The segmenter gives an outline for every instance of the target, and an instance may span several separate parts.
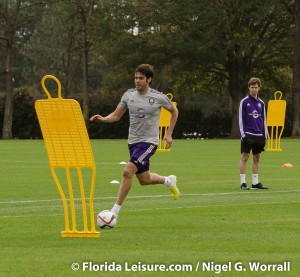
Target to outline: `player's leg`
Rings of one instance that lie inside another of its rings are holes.
[[[124,201],[131,187],[132,183],[133,176],[142,172],[149,170],[149,157],[155,153],[157,146],[147,143],[136,143],[138,144],[129,145],[130,159],[125,168],[123,172],[122,182],[120,186],[116,202],[111,211],[118,217],[119,212]]]
[[[134,176],[137,171],[137,167],[133,164],[134,163],[128,162],[123,172],[122,180],[119,190],[116,202],[114,206],[111,211],[117,216],[115,217],[117,217],[121,208],[121,206],[123,203],[127,195],[131,188],[132,184],[132,180]]]
[[[143,185],[149,185],[160,184],[164,184],[165,180],[165,177],[159,175],[155,173],[151,173],[148,171],[141,173],[136,175],[140,184]]]
[[[155,173],[150,173],[149,168],[150,170],[150,158],[155,152],[157,147],[155,147],[151,144],[146,143],[142,143],[135,146],[131,156],[131,161],[135,164],[138,169],[136,175],[141,185],[163,184],[167,186],[171,192],[174,200],[178,200],[180,193],[177,187],[177,179],[175,175],[165,176],[161,176]]]
[[[252,174],[256,174],[258,175],[259,168],[260,154],[260,153],[256,154],[253,154],[252,169]]]
[[[258,175],[259,171],[259,164],[262,150],[263,151],[264,151],[265,143],[265,139],[263,138],[258,138],[256,143],[253,145],[252,150],[253,154],[252,169],[252,189],[268,189],[268,187],[262,185],[259,181]]]
[[[119,205],[122,205],[128,193],[131,188],[132,184],[132,180],[137,170],[136,166],[130,162],[128,162],[123,172],[121,185],[120,186],[118,194],[116,203]]]
[[[247,162],[249,158],[249,155],[251,154],[243,152],[241,155],[239,168],[240,170],[240,174],[246,174],[246,168]]]
[[[161,176],[155,173],[150,173],[148,169],[147,171],[138,174],[138,172],[136,175],[141,185],[146,185],[163,184],[168,187],[172,194],[173,199],[176,200],[179,198],[180,192],[176,184],[177,182],[177,178],[175,175],[165,176]]]
[[[241,155],[239,167],[240,175],[240,189],[244,190],[248,190],[249,189],[246,183],[246,169],[247,161],[248,161],[251,149],[251,148],[246,139],[247,138],[245,138],[241,140]]]

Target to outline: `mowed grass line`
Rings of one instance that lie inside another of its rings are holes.
[[[238,167],[240,154],[238,140],[221,140],[187,141],[175,140],[171,153],[158,153],[151,159],[151,170],[163,175],[176,174],[182,194],[178,201],[172,200],[167,189],[163,186],[153,186],[141,187],[135,180],[131,191],[121,210],[117,228],[110,230],[101,230],[101,237],[97,239],[64,239],[59,236],[64,227],[63,210],[58,191],[51,176],[43,141],[0,141],[1,156],[0,161],[1,190],[0,207],[1,252],[0,267],[0,276],[83,276],[87,275],[108,276],[214,276],[213,272],[203,272],[201,266],[204,261],[224,264],[240,262],[247,268],[248,262],[274,263],[291,262],[291,272],[238,272],[234,270],[221,274],[224,276],[299,276],[300,272],[299,236],[300,178],[300,153],[298,140],[287,139],[282,141],[283,151],[278,153],[266,152],[262,154],[260,180],[271,188],[267,191],[240,191]],[[129,159],[125,140],[92,140],[97,170],[97,181],[94,200],[95,212],[105,209],[110,209],[114,202],[118,189],[118,185],[110,184],[110,180],[120,180],[124,165],[118,163]],[[106,271],[94,272],[72,271],[71,264],[77,261],[81,266],[84,261],[100,264],[119,264],[124,268],[125,262],[132,264],[142,263],[149,264],[189,264],[193,266],[193,272],[112,272]],[[251,184],[251,164],[248,164],[247,183]],[[294,163],[294,168],[281,168],[282,163]],[[194,271],[199,261],[200,267],[198,272]],[[80,221],[80,208],[77,215]],[[76,206],[81,204],[77,199]],[[86,180],[90,177],[87,172]]]

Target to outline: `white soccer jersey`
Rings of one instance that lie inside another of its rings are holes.
[[[160,92],[150,88],[148,92],[144,94],[140,94],[136,89],[130,89],[125,92],[122,97],[118,106],[120,108],[129,110],[130,123],[128,140],[128,144],[133,144],[141,142],[145,142],[155,144],[153,145],[158,145],[159,141],[159,123],[161,108],[170,109],[173,104],[167,96]]]

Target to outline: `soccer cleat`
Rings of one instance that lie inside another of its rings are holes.
[[[268,187],[264,186],[260,183],[259,183],[255,185],[252,184],[251,190],[252,189],[268,189]]]
[[[116,219],[118,219],[118,211],[117,211],[113,208],[112,207],[111,211],[115,216]]]
[[[179,198],[180,192],[176,184],[177,182],[177,177],[174,175],[170,175],[169,178],[171,178],[172,181],[170,186],[169,187],[170,190],[172,194],[173,199],[176,200]]]
[[[240,189],[243,190],[249,190],[249,189],[246,183],[242,183],[240,186]]]

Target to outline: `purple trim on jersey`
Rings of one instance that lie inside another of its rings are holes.
[[[241,100],[239,108],[239,128],[241,136],[244,137],[247,135],[267,137],[266,120],[265,105],[263,101],[259,98],[255,99],[250,93],[245,98]]]
[[[150,165],[150,157],[156,152],[157,146],[154,145],[149,143],[141,142],[142,143],[133,144],[128,146],[130,153],[130,162],[134,164],[137,168],[138,169],[136,173],[137,174],[143,173],[144,172],[149,171]]]

